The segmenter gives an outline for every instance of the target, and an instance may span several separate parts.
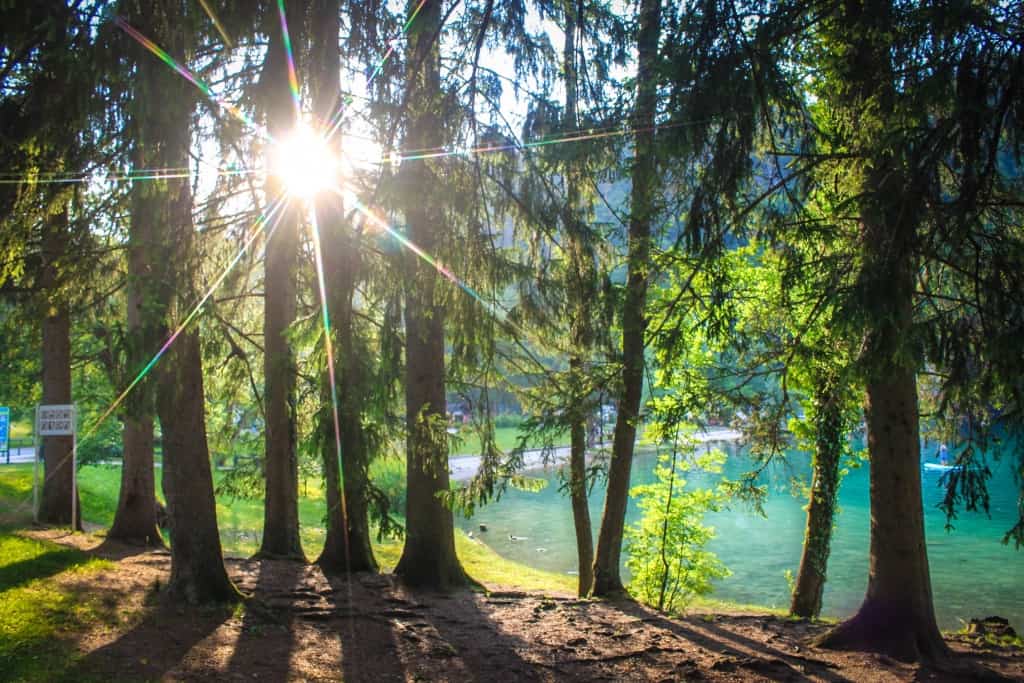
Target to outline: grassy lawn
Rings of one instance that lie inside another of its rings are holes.
[[[476,432],[470,429],[465,429],[459,433],[459,441],[452,445],[451,452],[460,455],[479,455],[481,450],[480,440]],[[495,427],[495,437],[498,447],[505,452],[510,451],[518,445],[518,439],[520,432],[519,427]],[[567,431],[556,440],[555,446],[564,446],[569,444],[569,436]]]
[[[92,558],[76,550],[54,544],[16,536],[0,529],[0,680],[53,680],[65,671],[75,656],[75,650],[68,637],[96,623],[116,623],[120,618],[116,607],[98,596],[84,597],[73,589],[51,579],[55,577],[87,577],[113,565],[109,562]]]
[[[32,437],[32,422],[28,420],[22,420],[18,421],[11,421],[9,429],[10,429],[9,436],[10,439],[26,439]]]
[[[456,530],[456,548],[463,565],[472,577],[484,583],[512,586],[525,590],[575,591],[575,580],[569,576],[532,569],[505,559],[484,544],[470,539]],[[219,497],[217,501],[218,524],[225,554],[243,557],[252,556],[258,549],[263,520],[263,501]],[[111,525],[118,498],[120,467],[96,465],[81,467],[78,478],[84,519],[105,528]],[[326,537],[323,526],[326,504],[318,483],[310,479],[302,487],[304,494],[299,501],[300,526],[303,546],[310,559],[315,559]],[[8,510],[31,498],[31,467],[26,464],[0,467],[0,511]],[[375,555],[386,572],[396,565],[402,549],[401,541],[385,540],[374,544]]]

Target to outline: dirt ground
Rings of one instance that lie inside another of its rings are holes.
[[[278,561],[228,560],[228,569],[239,588],[251,596],[245,609],[180,609],[161,603],[158,588],[167,582],[170,560],[167,552],[144,552],[81,535],[70,537],[57,532],[31,532],[35,536],[78,547],[118,562],[113,570],[83,578],[74,590],[100,594],[104,603],[121,612],[138,612],[139,618],[104,623],[87,632],[66,634],[83,655],[72,677],[114,681],[153,680],[191,681],[294,680],[386,683],[396,681],[888,681],[1024,680],[1024,651],[975,646],[965,639],[949,641],[956,656],[948,669],[938,670],[901,663],[872,654],[835,652],[809,647],[808,640],[826,627],[756,614],[695,614],[673,620],[634,603],[580,600],[570,596],[527,593],[491,587],[489,592],[464,591],[453,594],[409,593],[388,575],[362,575],[350,579],[325,577],[317,567]]]

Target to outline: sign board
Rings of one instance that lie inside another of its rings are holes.
[[[36,432],[38,436],[72,436],[75,432],[75,405],[40,405],[37,409],[37,419]]]
[[[39,472],[40,454],[42,442],[41,437],[52,436],[72,436],[71,465],[72,489],[71,494],[71,521],[72,531],[76,530],[78,525],[77,514],[77,448],[75,410],[75,404],[66,405],[39,405],[36,409],[33,487],[34,515],[37,523],[39,510]]]
[[[10,459],[9,446],[10,408],[0,406],[0,458],[6,458],[9,464]]]

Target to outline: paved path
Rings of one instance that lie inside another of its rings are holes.
[[[524,471],[536,470],[551,465],[559,465],[568,460],[569,448],[564,446],[555,448],[546,455],[542,449],[526,450],[523,455]],[[449,467],[452,479],[456,481],[467,481],[475,475],[479,467],[481,458],[476,455],[459,455],[449,458]],[[711,428],[694,436],[699,442],[718,441],[733,441],[741,438],[741,433],[735,430],[724,428]],[[10,464],[33,462],[33,447],[19,447],[10,449]],[[7,463],[6,459],[0,458],[0,465]],[[116,460],[108,464],[120,464]]]
[[[528,450],[523,453],[524,471],[537,470],[553,465],[559,465],[567,461],[569,454],[569,447],[565,446],[553,449],[545,455],[543,449]],[[454,481],[467,481],[475,475],[480,465],[481,457],[476,455],[460,455],[449,458],[449,470]],[[742,435],[739,431],[726,428],[710,428],[706,431],[695,433],[694,438],[699,442],[732,441],[740,439]],[[604,444],[606,448],[611,444]]]
[[[10,458],[9,460],[10,464],[25,463],[31,463],[34,459],[34,448],[30,447],[17,447],[9,449]],[[8,459],[0,456],[0,465],[8,463]]]

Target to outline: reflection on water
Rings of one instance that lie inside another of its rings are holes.
[[[999,542],[1015,518],[1017,491],[1009,460],[1005,458],[993,467],[995,473],[991,483],[991,519],[982,513],[962,512],[952,533],[945,530],[945,516],[936,506],[942,498],[938,472],[923,471],[925,520],[935,606],[940,627],[957,630],[970,617],[998,615],[1007,617],[1019,631],[1024,625],[1024,553]],[[789,599],[786,571],[797,572],[805,523],[804,500],[791,496],[791,477],[809,474],[809,458],[803,454],[791,454],[788,465],[778,464],[766,471],[764,481],[769,487],[765,519],[741,505],[706,517],[718,532],[710,547],[733,573],[717,583],[715,597],[736,602],[788,607]],[[498,502],[479,509],[473,519],[457,518],[456,523],[508,558],[533,567],[563,573],[576,573],[575,540],[569,501],[560,491],[557,472],[536,473],[548,479],[549,486],[537,494],[512,489]],[[842,617],[851,614],[861,602],[867,582],[869,533],[868,474],[867,465],[851,471],[842,482],[824,600],[824,616]],[[639,453],[633,467],[633,485],[653,481],[655,453]],[[723,473],[734,478],[746,470],[750,460],[733,444],[719,444],[730,454]],[[603,489],[599,484],[590,497],[591,514],[596,533],[603,503]],[[688,473],[690,486],[713,486],[717,475]],[[636,522],[637,508],[631,500],[626,523]],[[487,532],[479,531],[479,524],[486,524]]]

